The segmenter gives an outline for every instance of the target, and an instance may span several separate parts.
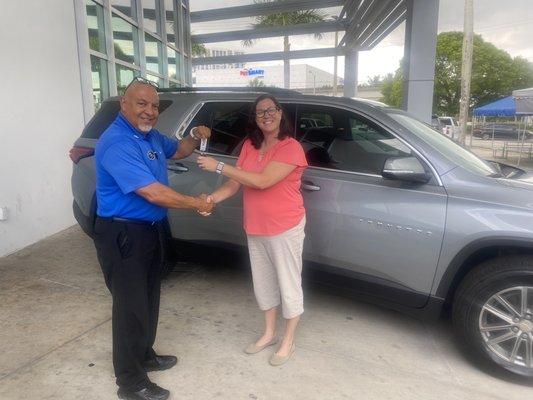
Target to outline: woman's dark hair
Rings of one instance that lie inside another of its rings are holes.
[[[257,125],[255,112],[258,103],[264,100],[268,99],[272,100],[276,107],[280,109],[282,113],[280,124],[280,130],[278,135],[278,139],[282,140],[288,137],[293,137],[293,130],[290,122],[277,99],[270,94],[263,94],[256,99],[251,107],[249,119],[248,131],[248,135],[254,148],[259,149],[264,139],[264,135]]]

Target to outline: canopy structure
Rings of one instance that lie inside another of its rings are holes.
[[[516,90],[512,92],[516,105],[516,115],[533,115],[533,88],[528,88],[526,89]]]
[[[474,109],[474,116],[510,117],[516,116],[516,105],[515,100],[513,96],[509,96],[502,99],[496,101]]]
[[[225,6],[223,1],[211,2],[218,7],[190,12],[190,20],[196,33],[190,36],[193,44],[202,44],[228,42],[273,37],[284,38],[283,51],[260,51],[246,54],[237,52],[224,55],[197,57],[192,59],[193,66],[283,60],[284,64],[283,84],[285,88],[290,89],[290,59],[297,59],[344,56],[344,79],[343,90],[345,98],[357,96],[358,56],[360,51],[371,50],[400,25],[405,23],[404,76],[403,108],[427,122],[431,121],[434,80],[435,53],[438,28],[439,0],[288,0],[252,2],[248,0],[248,4],[232,6]],[[249,18],[307,10],[317,10],[325,19],[320,22],[295,23],[292,25],[254,26]],[[326,33],[341,33],[340,42],[337,35],[333,47],[312,46],[315,48],[291,49],[287,37],[298,35]],[[215,31],[208,29],[202,22],[229,21],[217,23]],[[235,24],[241,24],[241,29],[227,29]],[[338,79],[334,78],[333,83],[335,89]]]

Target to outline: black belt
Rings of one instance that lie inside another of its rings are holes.
[[[133,224],[142,225],[153,226],[159,223],[161,221],[149,221],[134,219],[123,218],[117,217],[102,217],[98,216],[98,219],[109,222],[116,222]]]

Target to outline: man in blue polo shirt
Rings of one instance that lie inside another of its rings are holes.
[[[157,92],[149,81],[137,78],[127,88],[121,102],[121,113],[102,135],[96,146],[95,155],[97,178],[97,218],[95,226],[95,246],[106,284],[112,295],[113,362],[118,389],[118,397],[122,399],[163,400],[168,398],[169,391],[156,385],[149,380],[146,372],[171,368],[177,361],[177,357],[157,355],[153,349],[157,329],[160,293],[160,279],[159,230],[168,208],[186,208],[204,213],[210,213],[214,205],[208,201],[207,196],[193,197],[178,193],[169,188],[166,164],[168,158],[179,159],[189,156],[197,146],[199,139],[210,137],[210,130],[205,127],[196,127],[194,133],[179,142],[168,138],[153,129],[159,114],[159,100]]]

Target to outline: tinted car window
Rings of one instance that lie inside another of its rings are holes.
[[[390,157],[406,157],[411,155],[410,149],[392,135],[364,118],[349,112],[330,107],[320,106],[314,106],[305,105],[305,113],[299,113],[299,117],[312,115],[321,116],[321,120],[328,122],[329,126],[309,128],[299,138],[305,152],[309,165],[360,173],[367,173],[381,175],[385,160]]]
[[[83,131],[81,138],[98,139],[107,128],[116,118],[120,110],[120,103],[117,99],[110,101],[105,101],[99,110],[89,122]],[[169,100],[161,100],[159,106],[159,114],[163,113],[173,102]]]
[[[353,172],[368,173],[381,175],[386,159],[392,157],[407,157],[411,155],[410,149],[392,135],[381,128],[355,115],[350,115],[348,120],[350,127],[350,134],[336,137],[329,150],[330,157],[337,163],[337,168]]]
[[[212,130],[208,145],[207,151],[215,154],[232,155],[238,155],[246,134],[246,130],[248,122],[251,104],[247,102],[213,102],[211,103],[206,103],[193,119],[186,131],[186,136],[194,126],[201,125],[209,126]]]
[[[211,102],[205,104],[196,115],[185,131],[184,136],[188,135],[193,126],[201,125],[209,126],[212,130],[210,139],[208,145],[207,151],[213,153],[234,156],[238,156],[247,133],[248,123],[253,102]],[[283,110],[289,122],[289,126],[293,129],[294,125],[294,106],[290,104],[282,104]]]

